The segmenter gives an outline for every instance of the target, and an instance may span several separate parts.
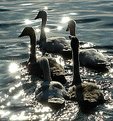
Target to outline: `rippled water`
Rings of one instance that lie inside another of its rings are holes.
[[[109,62],[111,62],[111,71],[106,74],[98,74],[90,70],[81,68],[81,73],[83,78],[85,78],[97,80],[97,83],[102,85],[101,86],[105,89],[104,93],[108,94],[108,98],[112,98],[113,94],[113,82],[112,59],[113,53],[112,49],[113,41],[112,42],[113,36],[113,0],[93,0],[95,1],[87,0],[68,0],[67,2],[64,0],[58,0],[55,3],[54,0],[10,0],[1,0],[0,3],[0,119],[1,121],[16,120],[14,121],[20,120],[20,121],[24,120],[29,121],[27,120],[45,121],[49,120],[54,121],[75,121],[73,120],[80,121],[113,121],[113,103],[107,103],[99,107],[94,111],[90,114],[84,114],[79,111],[77,103],[70,101],[66,101],[65,107],[57,111],[54,111],[50,108],[39,103],[34,101],[34,95],[33,90],[34,92],[35,87],[33,83],[31,83],[31,78],[28,76],[20,76],[20,72],[13,73],[16,69],[16,65],[10,66],[11,62],[18,64],[28,59],[28,54],[29,38],[25,38],[19,39],[18,36],[24,27],[28,26],[32,26],[34,28],[38,30],[39,29],[40,21],[33,21],[36,15],[40,9],[47,9],[48,14],[48,18],[47,27],[50,29],[46,36],[65,36],[67,39],[69,34],[65,31],[66,27],[66,23],[61,23],[62,17],[69,17],[77,21],[77,31],[76,33],[79,39],[84,41],[91,42],[98,46],[100,50],[104,52],[108,57]],[[67,77],[69,81],[73,78],[67,74]],[[37,32],[37,39],[39,36],[39,32]]]

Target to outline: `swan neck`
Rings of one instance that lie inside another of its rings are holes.
[[[46,18],[42,18],[41,30],[40,39],[40,43],[45,43],[46,41],[46,36],[45,29],[47,18],[45,17]]]
[[[75,27],[71,27],[70,30],[70,34],[71,36],[75,36]]]
[[[79,47],[74,47],[76,48],[72,48],[72,52],[73,66],[73,85],[77,85],[81,84],[81,79],[79,69]]]
[[[40,65],[43,71],[44,77],[44,81],[46,81],[50,82],[52,80],[51,77],[50,66],[47,58],[43,57],[42,56],[40,63]]]
[[[44,28],[46,24],[47,20],[47,17],[46,16],[42,18],[42,25],[40,25]]]
[[[32,62],[36,62],[36,37],[34,32],[30,37],[30,54],[29,61]]]

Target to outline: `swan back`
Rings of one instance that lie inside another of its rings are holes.
[[[68,98],[68,94],[64,87],[61,83],[54,81],[52,81],[48,84],[47,80],[46,82],[43,82],[41,87],[40,88],[38,87],[35,92],[35,99],[43,103],[47,103],[48,104],[53,108],[57,109],[62,107],[65,103],[65,98]]]

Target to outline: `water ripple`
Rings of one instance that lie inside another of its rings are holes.
[[[88,18],[86,19],[77,19],[76,22],[79,23],[84,23],[97,22],[102,20],[98,18]]]
[[[112,28],[113,30],[113,23],[106,23],[102,25],[99,27],[103,27]]]
[[[0,28],[7,28],[11,26],[20,25],[22,23],[17,22],[19,23],[14,22],[16,23],[0,23]]]
[[[50,33],[47,34],[47,37],[54,35],[55,36],[63,36],[68,37],[69,34],[64,30],[65,25],[59,22],[63,16],[67,16],[77,21],[77,35],[81,40],[85,40],[85,42],[90,42],[94,43],[94,48],[100,50],[106,54],[109,59],[108,60],[111,64],[111,71],[113,67],[113,40],[112,42],[113,36],[113,21],[112,17],[113,9],[113,0],[97,0],[93,1],[85,0],[68,0],[70,1],[62,0],[57,0],[56,2],[53,0],[34,0],[30,1],[22,0],[1,0],[0,5],[0,14],[1,18],[0,23],[0,120],[22,120],[20,121],[27,120],[25,121],[32,120],[36,120],[45,121],[49,120],[53,121],[57,120],[64,121],[100,121],[112,121],[113,117],[113,102],[97,107],[91,114],[83,114],[79,109],[77,102],[70,101],[66,101],[65,107],[60,109],[56,111],[52,110],[48,110],[49,106],[42,105],[34,99],[34,91],[37,85],[31,84],[31,80],[37,84],[39,83],[38,79],[32,79],[32,77],[27,74],[24,68],[20,77],[20,72],[15,74],[10,74],[8,71],[8,67],[9,63],[13,61],[20,62],[28,60],[29,55],[28,50],[29,38],[25,39],[25,38],[18,40],[18,36],[23,28],[26,26],[31,26],[34,28],[36,28],[35,24],[38,25],[37,28],[41,28],[40,27],[41,22],[33,20],[39,10],[45,9],[48,13],[47,27],[51,29]],[[103,89],[103,93],[106,94],[106,98],[113,98],[113,71],[104,74],[100,73],[97,73],[92,70],[80,67],[81,79],[88,81],[95,81]],[[67,88],[70,86],[72,79],[72,65],[71,68],[66,69],[67,76],[65,77],[68,79]],[[25,19],[31,20],[31,24],[27,25],[23,24]],[[60,32],[56,29],[58,26],[63,27],[63,29],[59,28]],[[39,36],[39,33],[36,35]]]
[[[6,12],[4,11],[8,12],[6,11],[12,11],[10,9],[2,8],[0,8],[0,12]]]

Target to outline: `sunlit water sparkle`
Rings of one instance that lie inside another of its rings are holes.
[[[17,63],[13,62],[11,64],[10,62],[9,68],[9,72],[12,73],[16,73],[18,71],[19,67]]]
[[[40,81],[37,81],[38,79],[27,75],[27,72],[24,68],[20,69],[18,63],[24,62],[24,61],[28,60],[29,56],[29,46],[28,48],[29,39],[19,39],[18,36],[23,28],[26,26],[32,26],[36,30],[37,38],[38,39],[40,31],[40,22],[34,20],[34,18],[37,14],[37,10],[38,11],[43,9],[46,10],[48,14],[48,18],[46,30],[47,36],[48,38],[54,36],[62,36],[68,38],[69,34],[65,30],[67,26],[67,22],[71,19],[76,20],[77,24],[77,28],[76,33],[77,37],[82,41],[90,42],[96,45],[102,45],[100,46],[109,45],[113,45],[113,25],[112,18],[113,8],[112,10],[113,1],[107,0],[97,0],[93,1],[85,0],[76,0],[78,1],[72,0],[68,1],[60,0],[56,1],[50,0],[52,1],[46,0],[47,1],[39,0],[40,1],[35,0],[29,1],[31,0],[25,1],[19,0],[2,0],[0,6],[1,7],[0,12],[1,19],[0,20],[0,81],[0,121],[18,121],[16,120],[25,121],[37,120],[42,121],[75,121],[73,120],[80,121],[113,121],[113,100],[112,102],[113,94],[113,52],[112,47],[110,48],[100,49],[103,53],[108,55],[109,61],[111,64],[111,68],[109,72],[105,74],[99,74],[95,72],[85,68],[80,68],[81,78],[82,76],[83,81],[87,81],[96,82],[102,88],[106,98],[110,100],[110,102],[104,104],[104,105],[97,107],[97,109],[89,114],[83,114],[79,109],[77,102],[70,101],[66,101],[65,106],[57,111],[52,110],[49,106],[41,104],[34,99],[35,98],[34,91],[36,86],[40,87]],[[66,66],[64,66],[64,62],[59,56],[55,56],[58,63],[60,63],[66,68],[66,78],[68,79],[67,86],[71,85],[72,77],[72,68],[71,64]],[[42,53],[37,50],[37,57],[40,57]],[[85,44],[84,47],[88,47]],[[34,82],[37,82],[35,86]]]

